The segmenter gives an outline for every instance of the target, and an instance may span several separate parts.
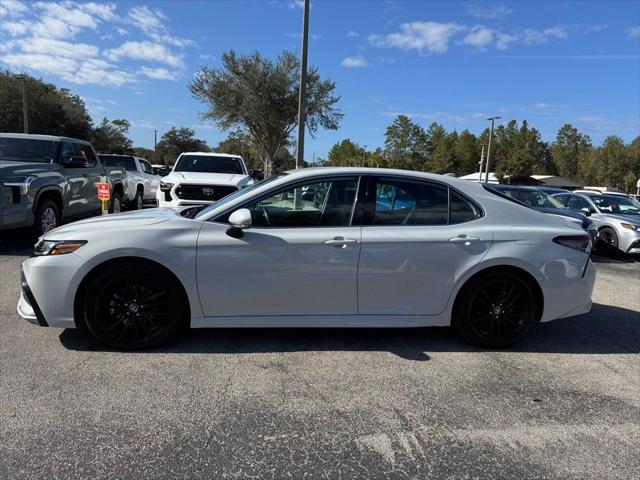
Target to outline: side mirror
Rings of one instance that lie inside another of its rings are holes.
[[[238,210],[237,210],[230,215],[229,220],[230,225],[227,230],[228,235],[234,238],[241,238],[243,235],[243,230],[246,229],[251,228],[252,224],[252,220],[251,213],[247,208],[243,208]]]
[[[80,156],[73,156],[62,161],[62,165],[67,168],[88,168],[89,164],[88,160],[84,157]]]
[[[586,208],[581,208],[580,210],[586,217],[591,216],[592,212],[591,209],[584,207]]]

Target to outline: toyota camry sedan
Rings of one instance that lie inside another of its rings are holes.
[[[82,329],[103,346],[120,349],[143,349],[171,339],[184,327],[403,327],[452,326],[465,340],[487,348],[506,347],[521,339],[538,323],[589,312],[595,272],[590,260],[591,238],[574,222],[553,217],[509,200],[480,184],[451,177],[399,170],[356,168],[311,168],[282,173],[226,197],[212,205],[177,209],[151,209],[76,222],[48,232],[36,243],[34,255],[21,265],[22,291],[17,310],[22,317],[41,326]]]

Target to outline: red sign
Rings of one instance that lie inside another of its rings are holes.
[[[98,188],[98,199],[105,201],[108,201],[110,198],[110,188],[108,183],[99,183],[97,184]]]

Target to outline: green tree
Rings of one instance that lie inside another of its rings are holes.
[[[455,148],[456,156],[455,169],[455,173],[459,176],[470,174],[478,171],[480,156],[479,142],[476,136],[467,130],[464,130],[459,136]]]
[[[178,128],[173,127],[163,135],[156,146],[156,162],[166,164],[173,164],[181,153],[191,151],[209,151],[209,148],[205,141],[195,138],[195,130],[185,127]]]
[[[347,138],[333,145],[328,154],[327,160],[322,164],[326,166],[360,166],[364,163],[366,156],[364,148]]]
[[[421,170],[425,169],[428,156],[428,147],[429,149],[427,134],[421,126],[414,122],[408,117],[404,115],[399,115],[394,120],[387,128],[385,134],[385,152],[388,162],[388,166],[395,168],[399,168]]]
[[[189,86],[192,95],[207,105],[208,109],[202,117],[213,121],[224,130],[239,127],[248,131],[265,165],[265,174],[269,176],[273,161],[282,147],[286,146],[297,121],[300,61],[294,53],[285,51],[273,61],[256,52],[248,56],[237,55],[234,50],[223,53],[221,68],[202,67]],[[335,94],[335,83],[330,80],[322,80],[316,67],[311,67],[308,72],[306,90],[306,129],[313,136],[320,127],[327,129],[336,130],[343,115],[336,107],[340,97]]]
[[[569,124],[565,124],[558,132],[552,147],[553,161],[559,175],[574,179],[578,178],[578,169],[579,159],[585,155],[592,147],[590,137],[581,133],[576,128]]]
[[[453,171],[455,156],[455,144],[457,141],[457,132],[454,137],[448,134],[443,126],[436,123],[432,123],[426,133],[429,147],[429,154],[427,162],[427,171],[434,173],[448,173]]]
[[[517,120],[511,120],[506,126],[500,125],[495,132],[496,143],[495,170],[499,178],[506,176],[514,176],[529,175],[533,174],[537,164],[541,162],[545,154],[545,144],[541,141],[539,131],[534,128],[530,128],[526,119],[518,129]]]
[[[130,124],[126,119],[116,119],[110,121],[104,117],[99,126],[92,130],[91,141],[97,152],[105,153],[124,154],[129,154],[133,153],[133,145],[131,140],[128,136]]]
[[[595,166],[598,183],[603,186],[614,187],[621,189],[625,189],[625,176],[632,171],[632,163],[626,146],[622,138],[614,135],[605,138],[601,146],[597,149]]]
[[[147,160],[152,163],[156,163],[156,152],[152,149],[144,147],[134,147],[133,151],[136,156],[139,156]]]
[[[68,90],[40,80],[25,74],[16,75],[6,71],[0,71],[0,132],[24,132],[22,94],[24,85],[26,91],[29,133],[45,134],[65,136],[86,140],[90,139],[92,125],[91,118],[82,99]]]
[[[230,132],[226,138],[218,143],[218,144],[213,150],[217,152],[240,155],[250,169],[258,169],[262,168],[260,157],[250,135],[248,135],[239,129],[237,129]]]

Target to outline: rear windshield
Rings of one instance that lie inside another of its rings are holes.
[[[56,154],[57,142],[50,140],[41,140],[17,138],[3,138],[0,138],[0,162],[14,161],[29,162],[52,163]]]
[[[137,171],[134,158],[127,156],[104,156],[98,155],[103,164],[108,167],[115,167],[124,168],[128,171]]]
[[[512,200],[516,200],[524,204],[533,208],[565,208],[559,201],[544,191],[531,189],[523,189],[503,187],[496,187],[486,186],[493,191],[497,191]]]
[[[176,164],[174,170],[176,172],[194,172],[215,173],[238,174],[245,175],[241,162],[239,159],[223,156],[195,155],[182,155]]]

